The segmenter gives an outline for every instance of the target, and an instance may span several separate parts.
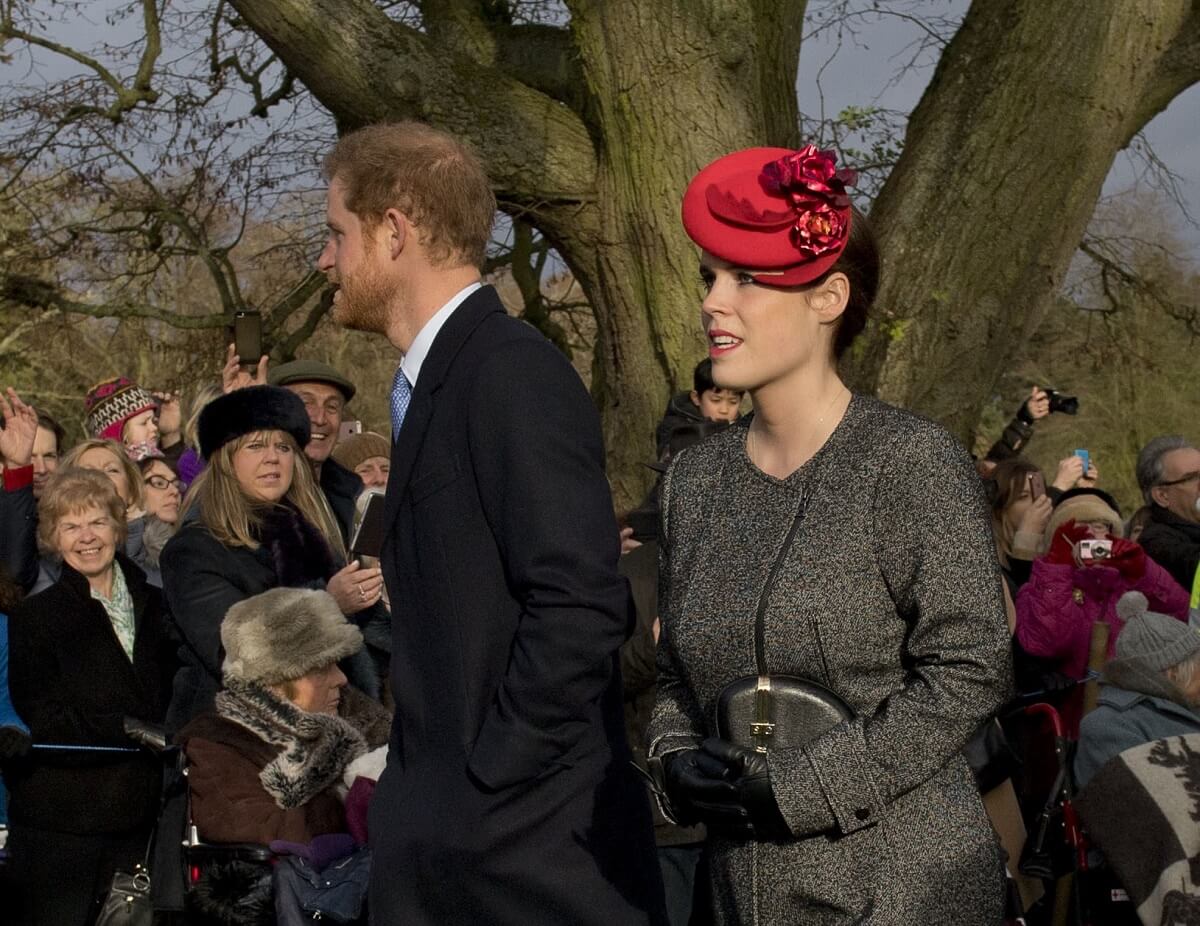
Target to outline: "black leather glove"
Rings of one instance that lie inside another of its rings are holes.
[[[739,803],[737,791],[731,782],[732,773],[728,766],[699,749],[692,748],[668,753],[660,759],[662,770],[661,788],[670,817],[680,825],[687,826],[702,822],[715,824],[736,825],[743,821],[744,815]]]
[[[730,821],[756,839],[768,841],[782,841],[794,838],[782,816],[774,795],[769,774],[768,756],[751,748],[739,746],[717,738],[710,738],[701,743],[702,754],[720,763],[728,772],[727,784],[731,785],[736,795],[737,807],[741,812],[740,819]]]
[[[21,758],[28,754],[32,745],[32,740],[29,734],[21,728],[14,725],[2,725],[0,729],[0,762]]]

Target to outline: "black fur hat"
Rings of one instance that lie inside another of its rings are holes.
[[[307,412],[301,399],[289,390],[281,387],[263,385],[243,388],[217,398],[208,404],[201,413],[198,424],[198,437],[201,455],[207,460],[225,444],[247,434],[264,430],[281,430],[291,435],[302,450],[311,439],[311,427]]]

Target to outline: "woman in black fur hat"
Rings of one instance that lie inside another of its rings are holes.
[[[222,620],[232,604],[280,586],[327,589],[343,613],[358,620],[378,606],[382,585],[380,571],[346,564],[346,554],[336,522],[301,453],[310,438],[310,422],[301,400],[288,390],[270,385],[241,389],[212,401],[202,412],[198,430],[200,449],[208,464],[191,486],[180,517],[184,525],[161,553],[164,592],[184,642],[181,652],[184,667],[177,676],[167,724],[174,730],[210,706],[220,684],[223,651],[219,633]],[[379,683],[369,657],[361,653],[343,666],[354,685],[376,698]]]

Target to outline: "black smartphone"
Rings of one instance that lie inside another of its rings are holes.
[[[630,512],[626,519],[627,525],[633,529],[633,539],[643,543],[657,540],[658,520],[658,513],[652,509],[637,509]]]
[[[234,338],[235,350],[242,366],[255,366],[263,354],[262,325],[262,317],[260,313],[240,311],[235,313],[234,320]]]
[[[366,508],[351,541],[350,548],[353,555],[379,557],[382,549],[385,531],[384,515],[385,497],[382,493],[374,493],[368,499]]]

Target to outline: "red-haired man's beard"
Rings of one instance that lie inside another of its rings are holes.
[[[383,334],[387,333],[390,306],[399,288],[397,281],[387,279],[368,261],[364,259],[358,269],[336,280],[339,289],[335,293],[331,316],[338,325],[351,329]]]

